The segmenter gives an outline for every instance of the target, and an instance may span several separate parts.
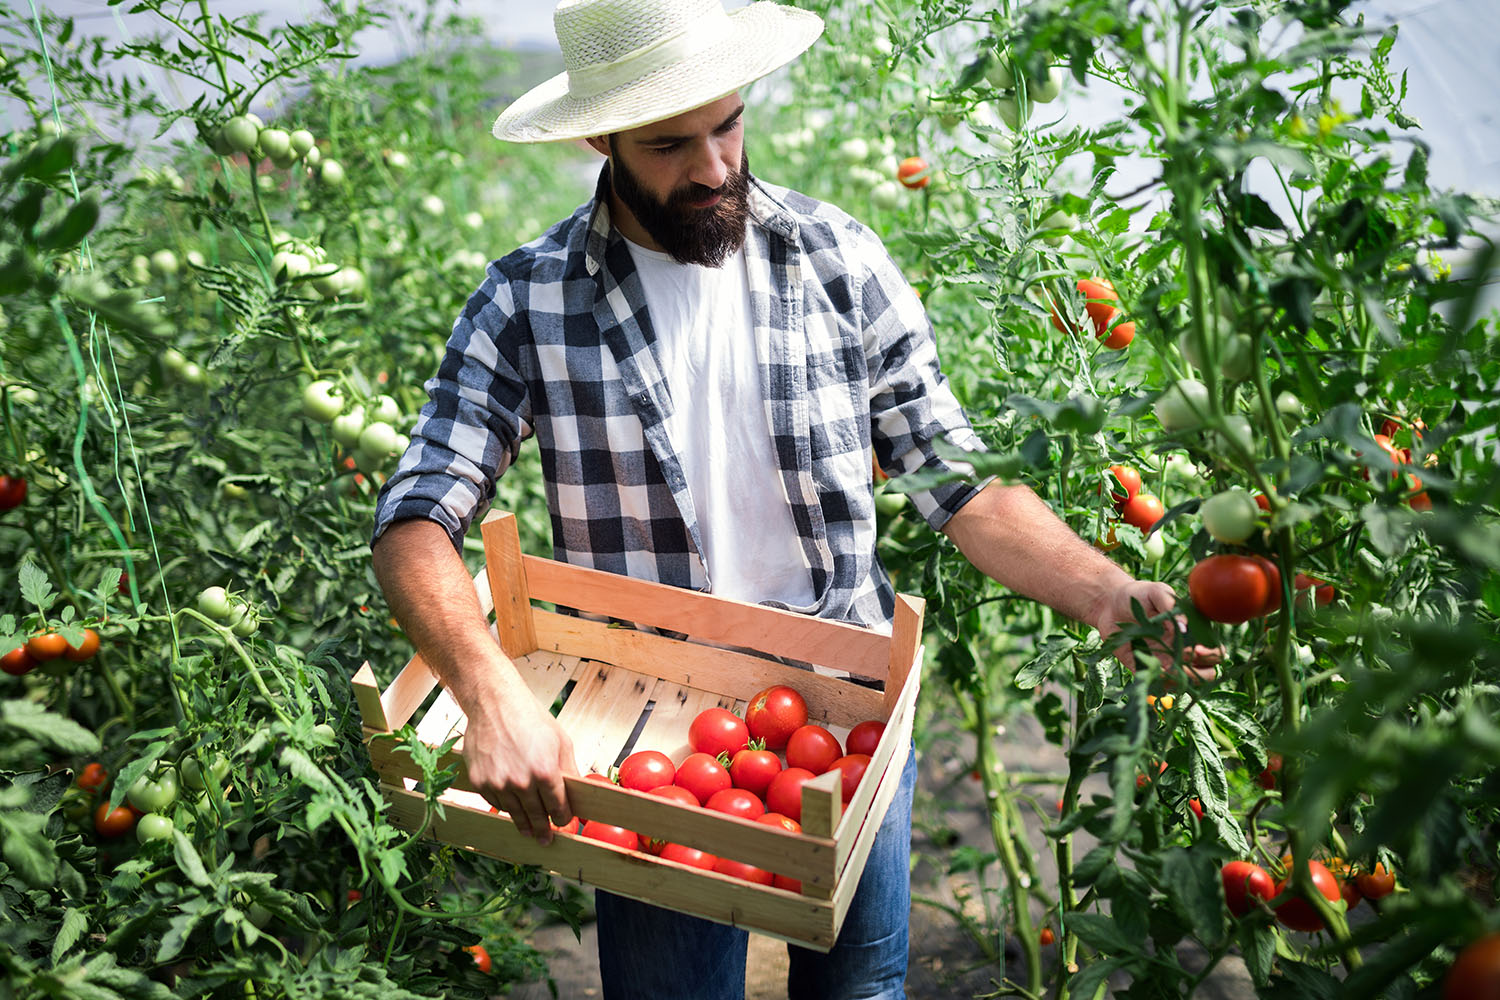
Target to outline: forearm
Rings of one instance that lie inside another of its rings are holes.
[[[377,579],[398,622],[426,662],[470,718],[501,710],[506,700],[527,693],[514,665],[491,635],[468,572],[441,525],[425,520],[408,520],[393,525],[376,543],[372,553]]]
[[[1115,592],[1132,581],[1132,576],[1080,538],[1028,487],[997,484],[992,482],[954,515],[942,529],[970,562],[983,573],[1017,593],[1043,603],[1072,618],[1097,627],[1108,624],[1100,619]]]

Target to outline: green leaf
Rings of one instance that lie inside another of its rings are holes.
[[[66,954],[81,938],[88,926],[88,918],[86,912],[69,906],[64,912],[62,920],[56,931],[51,954],[51,962],[55,967]]]
[[[28,553],[19,569],[19,582],[23,598],[33,605],[44,615],[50,610],[58,597],[53,593],[50,579],[46,572],[39,568]]]
[[[1206,849],[1199,847],[1188,849],[1173,847],[1166,851],[1162,860],[1161,882],[1168,888],[1168,900],[1179,916],[1191,926],[1195,935],[1204,941],[1218,941],[1225,935],[1224,908],[1218,862]]]
[[[183,831],[174,827],[173,834],[173,847],[176,863],[183,873],[193,884],[203,888],[211,888],[212,882],[199,854],[192,842]]]
[[[65,753],[83,755],[93,755],[99,753],[100,743],[95,734],[67,717],[52,713],[42,706],[30,701],[8,700],[0,703],[0,726],[7,726],[48,744]]]
[[[0,809],[0,853],[21,879],[34,889],[46,889],[54,882],[58,864],[55,847],[45,832],[48,817],[38,814]]]
[[[193,931],[202,918],[202,912],[190,912],[177,913],[170,920],[166,933],[162,937],[155,958],[157,963],[170,962],[182,953]]]
[[[62,220],[38,237],[38,245],[44,249],[61,250],[69,249],[79,244],[88,233],[92,231],[99,219],[100,211],[99,205],[92,195],[87,195],[71,207]]]
[[[1114,973],[1131,967],[1133,963],[1126,959],[1110,958],[1102,960],[1092,960],[1080,965],[1079,972],[1068,980],[1070,996],[1092,998],[1097,994],[1109,976]]]
[[[1074,913],[1069,920],[1069,927],[1082,941],[1106,955],[1144,957],[1140,942],[1131,941],[1121,932],[1120,925],[1110,916],[1094,913]]]
[[[1079,644],[1066,635],[1054,635],[1045,640],[1038,655],[1020,668],[1015,677],[1014,685],[1021,690],[1031,690],[1041,685],[1059,663],[1065,660]]]
[[[1044,400],[1021,394],[1012,394],[1004,400],[1007,406],[1024,416],[1036,416],[1065,431],[1074,431],[1084,434],[1095,434],[1102,428],[1107,415],[1106,409],[1099,399],[1091,396],[1072,396],[1062,402]]]

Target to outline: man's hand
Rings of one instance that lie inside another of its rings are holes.
[[[488,802],[510,815],[518,830],[545,845],[552,841],[552,823],[562,826],[573,818],[562,777],[577,774],[572,743],[566,731],[546,712],[523,686],[521,691],[495,695],[485,703],[493,708],[480,717],[470,718],[464,737],[463,756],[470,781]]]
[[[1136,620],[1131,602],[1138,602],[1147,617],[1152,618],[1171,611],[1177,604],[1177,597],[1172,588],[1165,583],[1128,579],[1128,581],[1107,590],[1097,603],[1086,621],[1095,627],[1105,639]],[[1223,650],[1194,644],[1184,650],[1184,672],[1191,679],[1209,680],[1213,678]],[[1179,615],[1168,619],[1161,641],[1153,640],[1147,645],[1169,671],[1176,663],[1174,630],[1179,633],[1186,630],[1186,623]],[[1128,669],[1135,670],[1134,654],[1128,644],[1119,647],[1114,653]]]

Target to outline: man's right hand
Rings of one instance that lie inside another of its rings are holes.
[[[491,804],[509,815],[522,835],[532,836],[544,846],[553,840],[553,823],[562,826],[573,818],[562,777],[577,774],[572,741],[564,729],[535,700],[522,684],[520,691],[498,691],[486,701],[487,711],[470,718],[465,732],[463,754],[469,779],[477,791]]]

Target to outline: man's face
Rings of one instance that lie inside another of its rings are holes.
[[[743,244],[748,213],[748,160],[743,146],[741,116],[744,106],[736,94],[670,119],[608,137],[613,192],[650,239],[678,262],[717,267]]]

